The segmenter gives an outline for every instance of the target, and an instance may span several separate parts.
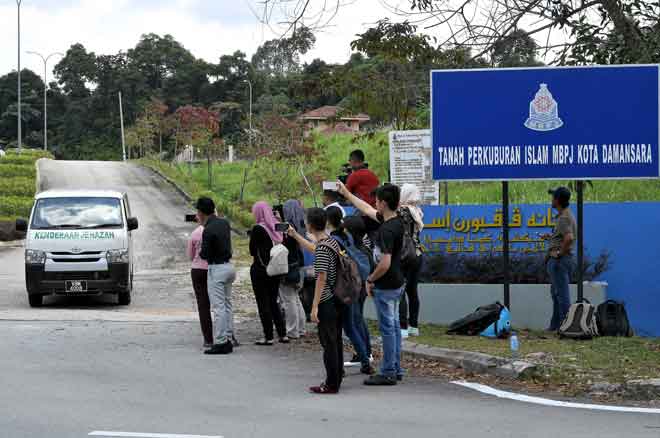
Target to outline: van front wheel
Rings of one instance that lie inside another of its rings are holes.
[[[28,295],[28,298],[30,307],[35,308],[42,307],[43,303],[43,296],[41,295]]]
[[[126,292],[124,293],[119,293],[118,296],[118,304],[123,306],[130,305],[131,301],[131,294],[130,292]]]

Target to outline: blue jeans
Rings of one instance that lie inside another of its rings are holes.
[[[343,320],[343,327],[344,331],[350,340],[363,366],[370,364],[369,358],[371,354],[371,345],[368,330],[362,313],[363,305],[363,301],[345,306],[345,314]]]
[[[551,283],[551,293],[553,304],[553,311],[549,329],[552,331],[558,330],[561,324],[565,319],[570,307],[570,292],[569,288],[570,280],[573,268],[573,263],[571,258],[565,256],[558,259],[550,258],[547,264],[547,269]]]
[[[379,329],[382,337],[383,349],[383,358],[381,366],[380,374],[387,377],[395,378],[404,374],[400,364],[401,354],[401,333],[399,317],[399,304],[403,290],[403,286],[399,289],[389,290],[374,289],[374,299],[376,307],[379,324]]]

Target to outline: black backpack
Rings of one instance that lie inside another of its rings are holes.
[[[454,335],[463,335],[474,336],[478,335],[491,325],[498,321],[502,310],[505,307],[498,302],[477,308],[474,312],[450,324],[447,334]]]
[[[597,306],[597,322],[599,330],[601,336],[613,336],[632,337],[634,334],[631,326],[623,303],[612,300],[608,300]]]

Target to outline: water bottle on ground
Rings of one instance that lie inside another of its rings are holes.
[[[519,340],[516,332],[512,332],[510,338],[510,343],[511,355],[513,361],[518,360],[519,356]]]

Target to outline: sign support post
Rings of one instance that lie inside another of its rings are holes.
[[[584,268],[584,233],[583,194],[584,182],[580,180],[576,183],[577,193],[577,243],[578,247],[577,249],[578,253],[577,262],[577,301],[582,302],[584,298],[583,270]]]
[[[503,239],[503,258],[504,288],[504,304],[510,311],[510,262],[509,215],[509,185],[508,181],[502,181],[502,217]]]

